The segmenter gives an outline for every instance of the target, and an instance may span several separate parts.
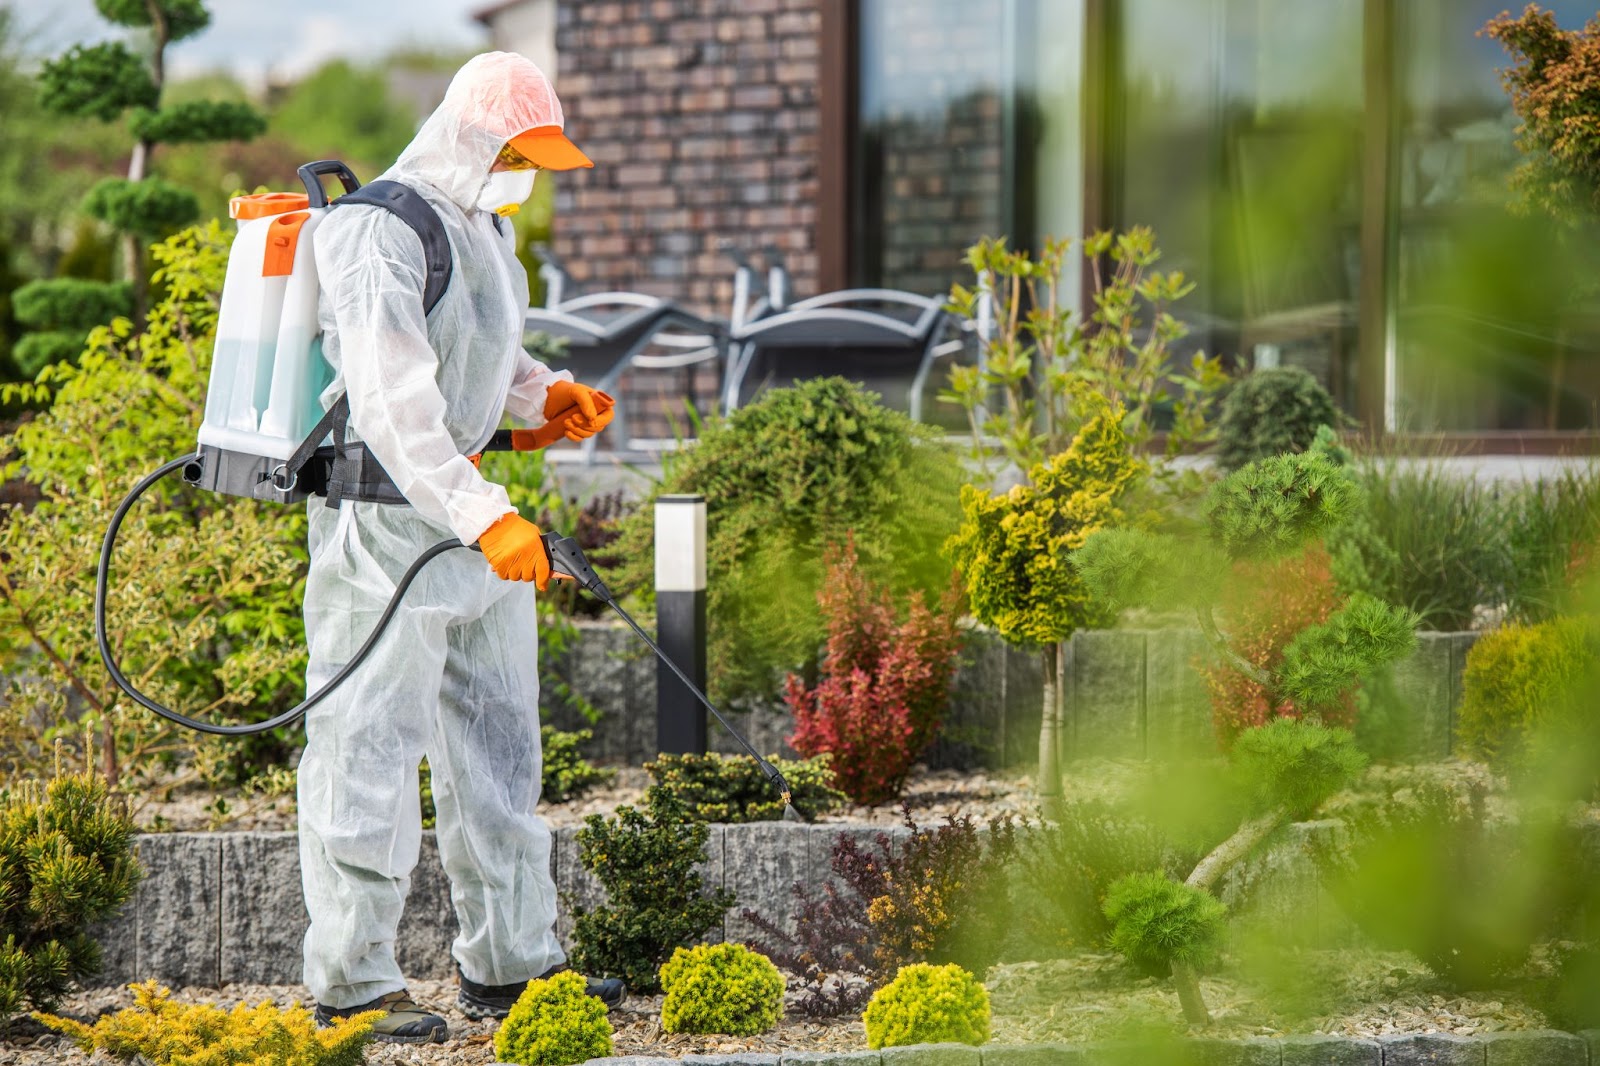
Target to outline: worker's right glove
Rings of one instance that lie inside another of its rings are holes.
[[[538,590],[545,591],[551,576],[551,564],[542,540],[539,528],[515,512],[510,512],[504,515],[480,535],[478,543],[490,565],[502,579],[516,581],[533,581]]]

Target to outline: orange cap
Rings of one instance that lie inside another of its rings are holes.
[[[511,138],[509,144],[526,159],[544,169],[560,171],[594,166],[592,161],[566,137],[561,125],[547,125],[531,128]]]

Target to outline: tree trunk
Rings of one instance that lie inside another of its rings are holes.
[[[1199,862],[1186,880],[1189,886],[1211,891],[1226,871],[1247,855],[1279,825],[1288,814],[1280,808],[1245,822],[1233,834]]]
[[[1060,765],[1061,693],[1064,671],[1061,643],[1045,644],[1042,649],[1043,677],[1043,695],[1037,791],[1047,816],[1054,817],[1059,814],[1062,800]]]
[[[1185,1019],[1192,1025],[1211,1025],[1212,1019],[1203,998],[1196,973],[1189,964],[1174,962],[1171,967],[1173,979]]]

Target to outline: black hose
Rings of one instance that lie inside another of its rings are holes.
[[[245,736],[259,734],[294,722],[339,686],[372,651],[416,576],[427,563],[446,551],[466,546],[452,538],[431,546],[405,572],[368,638],[354,655],[325,686],[296,706],[263,722],[244,725],[221,725],[189,717],[162,705],[138,690],[120,668],[111,648],[106,626],[106,603],[110,577],[110,561],[117,534],[126,515],[136,501],[164,476],[199,457],[191,454],[166,463],[139,482],[115,511],[104,538],[98,567],[95,602],[95,628],[100,653],[110,675],[119,688],[140,705],[170,721],[204,733],[226,736]]]

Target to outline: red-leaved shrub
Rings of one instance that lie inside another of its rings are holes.
[[[1286,646],[1305,628],[1326,621],[1342,604],[1326,550],[1319,546],[1301,555],[1268,563],[1238,562],[1221,609],[1234,648],[1250,663],[1271,673],[1280,665]],[[1240,732],[1278,717],[1299,717],[1300,711],[1292,701],[1224,664],[1218,664],[1203,671],[1211,699],[1214,726],[1220,743],[1228,748]],[[1336,712],[1322,714],[1324,724],[1349,728],[1355,717],[1355,691],[1349,691]]]
[[[956,581],[932,610],[914,594],[903,621],[899,620],[888,592],[872,584],[861,569],[852,542],[829,550],[827,576],[818,597],[828,634],[821,680],[809,690],[800,677],[791,674],[786,681],[784,698],[794,712],[797,727],[788,744],[807,757],[829,752],[836,785],[858,804],[879,804],[897,796],[916,758],[934,741],[943,719],[960,640],[956,626],[961,598]]]

